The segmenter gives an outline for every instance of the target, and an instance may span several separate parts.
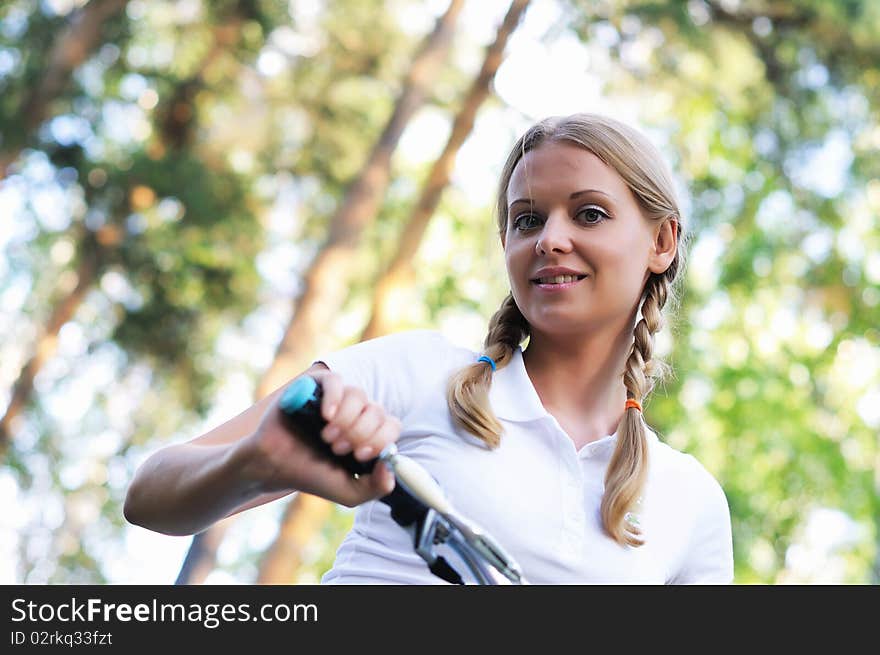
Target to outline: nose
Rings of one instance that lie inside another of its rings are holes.
[[[572,242],[571,235],[569,231],[569,223],[563,215],[564,212],[556,212],[549,215],[540,232],[537,239],[535,248],[537,255],[545,255],[551,252],[566,253],[572,251]]]

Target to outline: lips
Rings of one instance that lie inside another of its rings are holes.
[[[585,278],[585,275],[558,275],[554,276],[550,276],[542,277],[531,280],[532,283],[541,285],[564,284],[575,282]]]
[[[542,283],[539,281],[534,281],[530,284],[537,290],[544,293],[564,292],[564,291],[572,288],[579,284],[583,278],[572,278],[571,281],[563,282]]]
[[[577,282],[586,277],[586,274],[579,271],[559,266],[547,267],[538,270],[530,280],[531,283],[543,286],[552,285],[566,285]]]

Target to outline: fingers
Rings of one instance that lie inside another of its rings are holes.
[[[353,480],[354,486],[353,492],[352,505],[356,505],[366,501],[385,496],[391,493],[395,486],[395,479],[393,473],[388,469],[384,463],[379,461],[371,474],[367,476],[361,476],[358,480]]]
[[[342,455],[353,451],[357,460],[366,461],[377,456],[385,445],[397,439],[401,428],[399,420],[385,412],[380,405],[368,401],[364,392],[356,387],[343,387],[342,395],[332,419],[322,430],[322,438],[330,444],[334,453]]]
[[[321,405],[321,412],[324,419],[328,422],[333,419],[343,398],[344,388],[344,384],[342,378],[338,375],[328,372],[320,377],[323,393],[323,397]]]
[[[378,463],[373,472],[366,480],[370,487],[370,494],[374,497],[379,497],[387,495],[391,493],[395,486],[395,478],[392,472],[383,462]]]
[[[401,429],[401,423],[396,417],[388,415],[384,415],[382,421],[366,440],[355,449],[355,457],[363,462],[377,456],[387,444],[396,441],[399,436]]]
[[[333,433],[339,433],[348,432],[350,428],[362,413],[368,404],[368,400],[364,391],[356,387],[346,386],[340,390],[335,412],[328,422],[324,432],[332,438]],[[336,430],[328,429],[329,428],[336,428]]]
[[[322,494],[319,490],[318,495],[322,495],[351,508],[365,502],[388,495],[395,489],[395,479],[393,474],[383,463],[379,461],[371,474],[355,478],[348,476],[343,480],[331,480],[331,476],[324,476],[321,485],[326,486],[332,481],[332,492]]]
[[[365,392],[358,387],[345,385],[341,376],[330,371],[322,372],[317,376],[323,389],[321,412],[326,424],[321,432],[321,437],[338,456],[353,452],[356,459],[366,461],[375,458],[387,444],[396,441],[401,431],[401,424],[397,418],[386,413],[380,405],[370,402]],[[363,475],[356,479],[335,466],[331,473],[322,466],[314,466],[310,469],[311,487],[319,494],[348,506],[353,506],[391,493],[395,485],[394,474],[380,461],[369,475]]]
[[[374,431],[379,422],[378,405],[371,409],[361,421],[361,417],[370,404],[367,400],[366,394],[360,388],[347,386],[338,389],[339,397],[332,417],[322,431],[321,437],[330,444],[335,453],[341,455],[349,452],[363,440],[363,430],[369,427]],[[325,394],[325,401],[322,408],[328,405]],[[341,383],[341,378],[336,380]]]

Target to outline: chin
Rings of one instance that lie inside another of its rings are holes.
[[[524,313],[525,318],[534,329],[547,333],[583,333],[614,325],[619,325],[626,320],[628,313],[627,308],[610,308],[606,306],[601,306],[602,312],[592,311],[598,308],[591,302],[592,308],[578,307],[555,307],[543,305]],[[620,311],[607,311],[610,309],[617,309]]]
[[[530,318],[526,317],[533,331],[539,332],[543,334],[552,335],[585,334],[599,327],[595,317],[573,316],[560,313],[547,312],[538,317]]]

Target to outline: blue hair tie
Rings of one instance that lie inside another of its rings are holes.
[[[479,357],[477,361],[480,362],[480,361],[484,361],[490,364],[491,367],[493,372],[497,371],[496,370],[496,365],[493,359],[487,356],[483,355],[484,356]]]

